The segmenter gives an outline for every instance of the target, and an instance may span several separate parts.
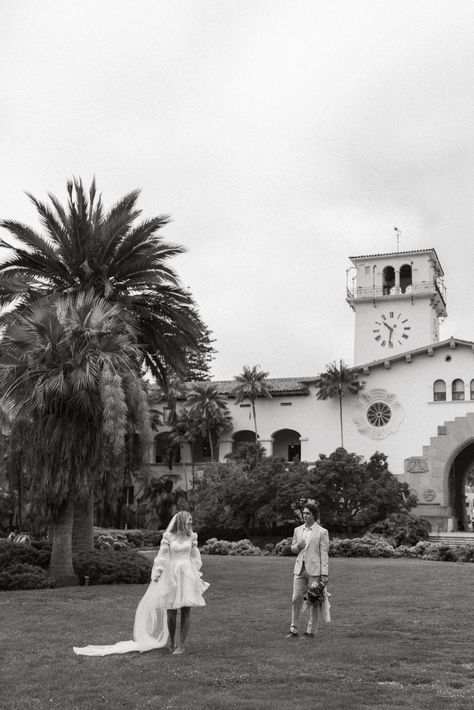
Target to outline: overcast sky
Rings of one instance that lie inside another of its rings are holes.
[[[25,190],[45,199],[49,190],[65,200],[67,178],[79,175],[88,184],[94,174],[107,206],[138,186],[144,215],[170,214],[173,220],[163,235],[189,250],[173,262],[185,286],[189,286],[215,339],[218,352],[212,372],[217,379],[232,379],[244,365],[258,364],[274,377],[315,375],[332,359],[353,362],[353,314],[345,300],[345,277],[350,255],[396,251],[395,225],[401,230],[400,250],[435,247],[446,274],[448,314],[441,335],[474,340],[473,226],[474,222],[474,2],[468,0],[97,0],[0,0],[0,216],[37,224]]]

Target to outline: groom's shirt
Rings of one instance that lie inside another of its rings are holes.
[[[315,527],[316,523],[315,523],[310,527],[304,526],[303,529],[302,536],[305,543],[306,544],[308,539],[312,532]],[[306,548],[303,553],[303,562],[305,559]]]

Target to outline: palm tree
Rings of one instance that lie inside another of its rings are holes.
[[[190,418],[196,422],[196,426],[199,430],[202,437],[208,437],[212,462],[214,459],[214,453],[213,438],[222,434],[232,428],[232,419],[228,408],[226,399],[219,394],[217,386],[210,382],[194,382],[187,396],[186,403]]]
[[[11,321],[11,316],[42,296],[54,293],[73,293],[88,291],[122,307],[127,313],[131,313],[145,364],[159,381],[166,381],[169,371],[186,374],[189,355],[198,348],[198,342],[206,332],[189,291],[182,287],[176,274],[169,264],[170,259],[184,252],[183,247],[164,242],[158,233],[169,221],[168,216],[159,216],[134,224],[141,213],[136,207],[139,191],[132,191],[117,202],[108,213],[104,212],[101,196],[97,196],[94,179],[87,195],[80,179],[67,182],[68,202],[65,208],[54,195],[49,194],[50,206],[29,195],[43,225],[43,234],[15,220],[0,220],[0,224],[13,238],[13,243],[0,239],[0,245],[8,248],[8,256],[0,266],[0,306],[7,305],[14,310],[3,317]]]
[[[191,486],[194,489],[194,443],[199,437],[201,428],[197,417],[191,415],[187,409],[183,408],[180,412],[175,415],[169,437],[170,446],[179,446],[180,450],[183,445],[189,445],[191,453],[192,479]],[[181,452],[181,460],[183,468],[183,472],[187,491],[187,482],[186,467],[184,457]]]
[[[326,371],[322,373],[314,380],[317,390],[316,398],[320,400],[332,399],[338,397],[339,402],[340,424],[341,446],[344,447],[343,432],[343,398],[347,393],[356,394],[363,388],[363,383],[359,380],[359,376],[357,371],[348,367],[341,359],[338,367],[335,361],[327,365]]]
[[[93,179],[88,195],[79,179],[67,182],[68,201],[64,207],[55,195],[49,194],[49,205],[28,194],[36,209],[43,227],[42,233],[20,222],[0,219],[0,224],[14,239],[10,242],[0,239],[0,246],[7,247],[7,256],[0,265],[0,306],[7,306],[0,318],[0,325],[10,324],[32,303],[58,293],[74,294],[88,292],[119,306],[124,317],[132,319],[141,357],[137,358],[136,369],[147,368],[164,388],[171,373],[183,375],[187,372],[190,357],[209,336],[188,290],[183,288],[168,261],[184,251],[183,247],[164,242],[159,232],[169,221],[168,216],[159,216],[136,223],[141,213],[137,206],[139,191],[133,191],[123,197],[106,213]],[[76,517],[77,525],[86,512],[91,522],[91,501]]]
[[[0,387],[5,394],[15,402],[19,413],[28,423],[28,448],[31,466],[35,466],[35,493],[48,505],[53,521],[53,546],[49,573],[61,584],[75,583],[75,576],[72,564],[72,536],[75,502],[85,504],[91,500],[95,471],[105,448],[117,456],[123,448],[128,424],[133,414],[143,440],[149,437],[147,401],[136,368],[140,352],[134,343],[135,333],[119,307],[89,294],[79,294],[72,296],[59,296],[41,301],[24,310],[21,317],[5,328],[0,346]]]
[[[258,397],[272,398],[272,395],[267,382],[268,372],[258,370],[258,364],[251,368],[245,365],[241,374],[235,377],[238,386],[234,390],[235,398],[236,403],[240,403],[247,398],[251,404],[255,433],[255,443],[258,444],[258,437],[255,402]]]

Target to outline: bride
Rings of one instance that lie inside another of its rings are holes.
[[[154,560],[151,576],[151,582],[136,611],[133,632],[133,640],[125,641],[103,646],[92,645],[72,648],[77,655],[101,656],[136,651],[143,652],[168,645],[169,650],[176,656],[185,653],[184,646],[190,625],[190,608],[205,605],[203,594],[210,585],[201,579],[201,558],[197,543],[197,534],[192,531],[192,518],[189,512],[181,511],[172,518],[163,536],[158,554]],[[179,640],[175,641],[178,609],[180,609],[181,619]]]

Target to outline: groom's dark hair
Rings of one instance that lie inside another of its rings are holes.
[[[304,505],[303,507],[306,508],[311,511],[312,514],[315,520],[318,520],[320,512],[318,503],[314,500],[308,500]]]

